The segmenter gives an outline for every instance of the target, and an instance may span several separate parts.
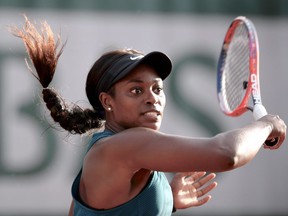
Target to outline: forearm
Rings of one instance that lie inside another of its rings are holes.
[[[233,158],[232,169],[239,167],[245,164],[251,160],[257,153],[267,139],[271,132],[273,127],[269,122],[261,121],[256,121],[244,127],[226,132],[218,135],[218,144],[223,146],[221,147],[230,153]]]

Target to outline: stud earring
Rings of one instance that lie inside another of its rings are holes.
[[[107,110],[110,111],[112,110],[111,107],[108,107]]]

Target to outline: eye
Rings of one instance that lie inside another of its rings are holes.
[[[130,91],[134,94],[141,94],[142,93],[142,89],[139,87],[135,87],[137,88],[134,88]]]
[[[156,86],[154,92],[158,94],[161,94],[159,93],[163,92],[163,87],[161,86]]]

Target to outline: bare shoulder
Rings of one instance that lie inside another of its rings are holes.
[[[112,159],[117,159],[117,157],[125,156],[126,157],[128,153],[133,153],[134,150],[138,149],[142,145],[146,145],[154,140],[158,137],[158,140],[162,136],[164,136],[164,134],[158,131],[147,128],[137,127],[138,128],[133,128],[125,130],[114,135],[104,138],[100,140],[91,148],[86,157],[87,159],[91,157],[93,158],[97,158],[102,160],[106,158]]]
[[[114,152],[118,154],[125,153],[123,154],[132,153],[138,149],[141,149],[142,146],[146,146],[152,143],[156,144],[155,143],[156,140],[160,140],[164,138],[165,134],[158,131],[147,128],[140,127],[134,128],[133,128],[125,130],[114,135],[108,138],[102,142],[104,147],[112,153]]]
[[[121,142],[122,141],[130,140],[137,141],[143,141],[145,142],[151,139],[153,139],[157,137],[163,137],[167,135],[159,131],[147,128],[141,127],[135,127],[137,128],[133,128],[125,130],[117,134],[113,137],[116,140]]]

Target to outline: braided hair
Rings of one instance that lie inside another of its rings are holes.
[[[54,75],[59,58],[63,51],[63,49],[66,43],[62,44],[59,34],[56,43],[53,32],[47,22],[43,22],[39,32],[35,25],[29,21],[27,17],[24,14],[25,22],[25,26],[21,29],[17,27],[10,27],[9,30],[13,35],[22,39],[23,41],[30,60],[34,66],[36,74],[31,70],[26,60],[27,65],[34,77],[38,79],[43,88],[42,93],[43,99],[46,104],[46,107],[50,110],[50,114],[54,121],[59,124],[62,128],[74,134],[82,134],[87,132],[92,129],[100,129],[103,125],[104,115],[98,111],[100,109],[83,109],[79,106],[75,104],[73,106],[69,106],[57,92],[55,89],[49,87]]]

